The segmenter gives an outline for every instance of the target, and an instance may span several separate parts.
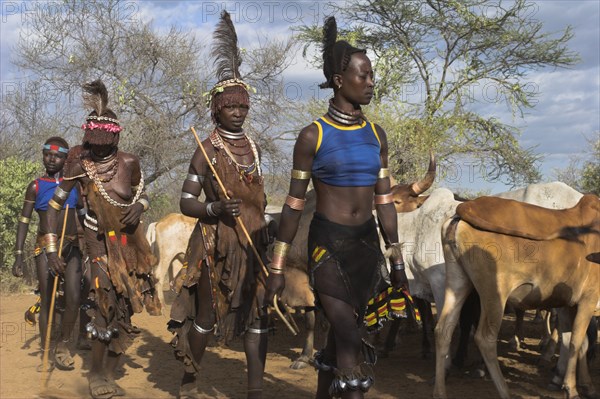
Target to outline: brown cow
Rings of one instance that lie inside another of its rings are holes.
[[[483,197],[457,206],[457,217],[447,221],[442,229],[443,250],[446,262],[446,279],[445,302],[435,331],[436,341],[436,374],[434,398],[445,398],[445,360],[448,354],[450,341],[462,305],[474,287],[478,292],[481,300],[481,316],[475,339],[501,398],[509,398],[509,391],[498,364],[496,343],[505,305],[507,301],[517,308],[526,309],[569,306],[575,314],[564,387],[569,398],[579,397],[576,386],[576,366],[579,366],[581,390],[591,397],[596,394],[589,373],[584,351],[580,350],[585,337],[585,332],[600,297],[600,267],[586,258],[600,249],[600,199],[593,195],[585,195],[573,209],[551,210],[515,201],[491,197]]]

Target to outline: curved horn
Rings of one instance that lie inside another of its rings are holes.
[[[432,151],[430,151],[430,160],[428,170],[424,178],[417,182],[413,183],[411,187],[415,195],[419,195],[426,191],[426,190],[430,188],[434,181],[436,173],[436,164],[435,157]]]

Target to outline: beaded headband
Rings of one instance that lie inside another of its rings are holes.
[[[91,121],[90,121],[86,124],[82,124],[82,129],[86,130],[90,130],[99,129],[112,133],[118,133],[122,131],[122,127],[118,125],[116,125],[112,123],[98,123]],[[112,119],[110,118],[105,118],[108,119]]]
[[[87,116],[86,120],[106,121],[111,122],[116,124],[120,124],[120,122],[116,119],[104,116],[88,115],[90,116]]]
[[[209,106],[214,96],[220,93],[224,92],[225,89],[229,87],[239,86],[244,88],[248,93],[252,92],[256,92],[256,90],[248,84],[242,80],[237,78],[233,78],[219,82],[208,92],[204,93],[204,96],[207,97],[206,102],[207,106]]]
[[[67,154],[69,151],[69,149],[57,145],[49,144],[44,144],[43,146],[43,150],[51,150],[61,152]]]

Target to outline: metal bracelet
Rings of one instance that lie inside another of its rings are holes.
[[[18,219],[18,221],[25,224],[29,224],[30,222],[30,218],[24,216],[20,216]]]
[[[48,233],[43,236],[44,238],[45,243],[55,243],[58,241],[58,237],[57,234],[52,233]]]
[[[274,253],[272,258],[271,267],[276,269],[281,270],[285,267],[287,258],[284,256],[279,255],[281,254]]]
[[[206,205],[206,211],[208,216],[213,217],[217,217],[218,215],[214,210],[214,202],[211,202]]]
[[[20,255],[22,255],[24,253],[23,250],[15,250],[14,253],[15,256]]]
[[[137,202],[142,204],[143,206],[143,210],[144,212],[148,210],[150,206],[149,202],[148,200],[144,198],[140,198]]]
[[[403,262],[399,263],[396,263],[392,264],[392,269],[395,271],[404,271],[405,269],[405,263]]]
[[[288,243],[281,241],[277,240],[274,245],[273,253],[279,255],[283,257],[286,257],[291,247],[292,246]]]
[[[270,269],[269,267],[271,273],[274,274],[284,274],[284,273],[283,269],[277,268],[275,268],[271,266]]]

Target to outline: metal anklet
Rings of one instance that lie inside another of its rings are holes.
[[[247,332],[255,334],[264,334],[269,332],[269,328],[260,329],[249,327],[251,328],[248,328]]]
[[[209,334],[213,332],[214,328],[214,325],[213,327],[209,329],[205,329],[201,327],[194,321],[193,324],[194,329],[198,332],[202,334]]]

